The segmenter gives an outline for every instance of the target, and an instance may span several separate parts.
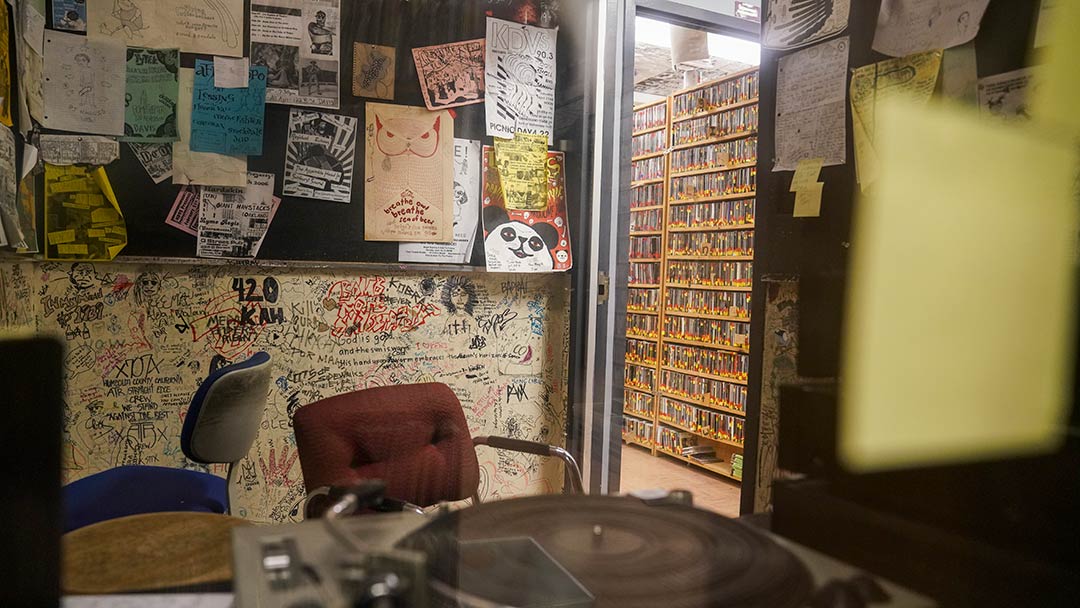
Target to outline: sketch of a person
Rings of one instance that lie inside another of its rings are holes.
[[[72,264],[67,275],[72,286],[79,290],[86,290],[98,283],[94,266],[92,264],[84,262],[78,262]]]
[[[108,22],[102,23],[99,30],[105,34],[112,35],[120,32],[129,37],[138,36],[145,27],[143,21],[142,10],[134,0],[114,0],[111,15],[116,21],[115,26],[110,29]]]
[[[308,23],[308,32],[311,39],[311,53],[321,55],[333,55],[333,37],[334,33],[330,28],[326,27],[326,20],[327,16],[325,12],[320,10],[316,12],[315,21]]]
[[[966,39],[969,33],[969,29],[971,25],[970,20],[970,11],[964,11],[957,17],[957,29],[960,36]]]
[[[85,21],[83,21],[78,12],[74,10],[68,10],[61,19],[58,25],[58,28],[73,31],[84,31],[86,27]]]
[[[461,277],[451,276],[445,284],[440,299],[443,306],[449,315],[465,314],[473,317],[475,307],[479,301],[475,285],[470,280]]]
[[[454,202],[454,206],[453,210],[454,214],[454,219],[453,224],[455,228],[461,222],[461,214],[467,201],[467,194],[463,186],[459,182],[455,181],[454,184],[454,192],[453,196]]]
[[[78,95],[87,99],[89,104],[93,105],[94,80],[94,76],[91,63],[91,59],[89,55],[84,53],[79,53],[74,56],[74,61],[79,71],[78,78]]]
[[[154,272],[147,272],[139,275],[135,280],[134,293],[135,303],[141,306],[154,307],[160,305],[160,301],[161,276]]]
[[[313,60],[303,69],[304,81],[308,88],[308,92],[310,95],[313,89],[316,95],[321,95],[320,70],[317,61]]]

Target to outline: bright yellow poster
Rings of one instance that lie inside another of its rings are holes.
[[[11,64],[9,52],[9,29],[8,24],[9,20],[7,4],[0,2],[0,122],[9,127],[13,126],[11,114],[12,99],[11,80]]]
[[[57,166],[45,163],[45,227],[46,237],[45,258],[51,260],[113,260],[127,244],[126,224],[104,169],[100,167],[92,169],[79,166]]]
[[[496,165],[504,192],[506,208],[525,211],[543,211],[547,205],[547,136],[543,134],[530,134],[518,132],[513,139],[494,138],[494,146]]]

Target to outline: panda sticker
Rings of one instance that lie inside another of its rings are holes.
[[[545,222],[538,222],[531,226],[523,222],[510,219],[503,207],[489,206],[484,209],[484,225],[488,230],[488,235],[485,240],[485,250],[487,258],[487,266],[489,270],[514,272],[551,272],[555,266],[552,251],[559,243],[559,234],[555,227]]]

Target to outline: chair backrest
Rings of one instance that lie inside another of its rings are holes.
[[[181,446],[187,458],[200,463],[235,463],[247,455],[256,437],[266,405],[271,373],[270,355],[260,351],[245,361],[226,366],[213,372],[202,384],[192,399],[181,434]]]
[[[475,494],[479,484],[479,466],[460,401],[448,386],[440,382],[372,388],[331,397],[300,408],[293,419],[298,451],[306,487],[309,492],[321,486],[348,485],[364,479],[381,479],[387,484],[386,496],[426,507],[443,500],[461,500]]]

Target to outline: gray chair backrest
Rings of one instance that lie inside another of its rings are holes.
[[[191,459],[205,463],[235,463],[247,455],[257,435],[266,405],[271,373],[271,363],[269,354],[260,352],[244,362],[218,370],[208,378],[194,399],[188,417],[195,415],[194,419],[184,421],[192,426],[185,451]],[[202,393],[201,406],[196,403]]]

